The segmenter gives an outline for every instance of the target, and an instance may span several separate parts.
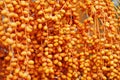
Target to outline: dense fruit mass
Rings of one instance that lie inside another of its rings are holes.
[[[115,7],[111,0],[0,0],[0,80],[120,80],[120,19],[119,15],[120,15],[119,7]]]

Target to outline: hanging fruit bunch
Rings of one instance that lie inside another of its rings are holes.
[[[119,80],[120,78],[120,21],[120,14],[119,7],[115,7],[111,0],[0,0],[0,80]]]

